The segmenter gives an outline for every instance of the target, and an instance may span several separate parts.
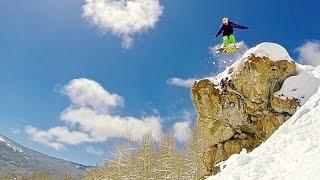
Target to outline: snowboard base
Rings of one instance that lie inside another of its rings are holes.
[[[219,54],[221,52],[232,53],[238,50],[240,48],[236,45],[232,44],[233,45],[230,45],[226,47],[220,47],[216,50]]]

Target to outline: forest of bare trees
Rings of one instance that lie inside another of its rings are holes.
[[[158,138],[161,140],[154,140],[151,134],[144,135],[142,139],[138,141],[129,140],[116,146],[112,153],[112,157],[108,160],[106,160],[101,168],[93,169],[87,174],[86,179],[113,179],[120,180],[124,179],[128,180],[133,179],[145,180],[150,179],[200,179],[205,175],[205,169],[202,158],[205,144],[202,134],[198,127],[193,127],[191,133],[191,135],[188,142],[183,145],[176,145],[173,133],[169,133]]]

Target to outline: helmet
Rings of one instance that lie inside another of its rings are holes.
[[[227,17],[225,17],[222,19],[222,23],[224,23],[224,24],[230,21],[229,20]]]

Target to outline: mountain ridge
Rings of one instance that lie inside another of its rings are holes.
[[[82,164],[53,157],[36,151],[23,146],[13,141],[7,137],[0,133],[0,172],[6,170],[14,171],[18,171],[23,174],[31,174],[40,170],[46,170],[50,171],[54,175],[60,175],[66,173],[70,173],[76,175],[80,175],[86,172],[90,167]]]

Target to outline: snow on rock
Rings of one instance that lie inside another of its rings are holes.
[[[275,95],[284,99],[289,98],[289,99],[296,98],[300,100],[301,106],[293,116],[287,121],[268,139],[258,147],[248,154],[245,149],[239,154],[233,155],[227,160],[219,164],[221,172],[214,176],[207,178],[210,180],[245,180],[268,179],[320,179],[320,88],[320,66],[316,67],[297,64],[296,62],[298,75],[287,78],[284,82],[281,88]],[[250,49],[240,58],[222,72],[215,77],[205,78],[218,85],[222,78],[231,78],[230,70],[237,69],[242,62],[247,61],[249,56],[253,54],[257,57],[267,57],[274,61],[285,60],[294,61],[289,55],[285,48],[277,44],[273,43],[264,42]]]
[[[302,106],[310,97],[312,95],[316,92],[318,87],[320,84],[320,80],[314,76],[315,71],[320,71],[320,69],[312,66],[303,65],[296,63],[298,70],[298,75],[287,78],[283,84],[282,88],[274,94],[277,96],[284,99],[289,98],[289,99],[296,98],[300,100]],[[267,42],[263,42],[245,52],[242,56],[242,58],[235,60],[233,64],[225,68],[225,70],[214,77],[209,77],[203,78],[210,80],[214,84],[219,84],[222,79],[225,78],[231,79],[232,74],[228,73],[233,69],[237,69],[242,62],[247,60],[247,57],[253,54],[258,57],[267,57],[272,60],[277,61],[282,60],[286,60],[293,61],[293,60],[288,53],[285,48],[278,44],[274,43]]]
[[[233,74],[229,73],[231,71],[229,70],[236,69],[238,67],[241,62],[241,59],[238,59],[240,60],[236,60],[231,66],[226,67],[226,69],[222,72],[218,74],[214,77],[207,77],[203,79],[207,79],[209,80],[214,84],[219,84],[222,79],[225,78],[231,79],[232,78],[231,75]]]
[[[263,42],[263,43],[257,45],[257,46],[250,49],[243,55],[243,58],[250,56],[252,54],[253,54],[257,57],[269,57],[271,60],[275,61],[284,60],[288,60],[293,61],[293,60],[289,55],[285,48],[278,44],[274,43],[267,42]]]
[[[214,84],[219,84],[222,79],[225,78],[231,79],[232,74],[229,72],[238,69],[239,65],[245,61],[246,61],[248,56],[249,57],[252,53],[253,54],[257,57],[267,57],[272,60],[274,61],[285,60],[293,61],[293,60],[288,53],[285,48],[278,44],[274,43],[267,42],[263,42],[252,48],[251,48],[245,52],[237,59],[233,62],[233,64],[225,68],[225,70],[218,74],[214,77],[209,77],[203,78],[209,80]],[[242,41],[241,45],[247,49],[246,45]],[[202,79],[197,80],[198,81]]]
[[[309,66],[297,64],[298,70],[298,75],[296,76],[292,76],[286,79],[282,87],[279,91],[275,93],[275,95],[281,98],[290,98],[288,99],[296,98],[300,100],[301,105],[303,105],[317,90],[320,84],[320,79],[319,79],[313,75],[318,72],[320,67],[316,68],[312,66]]]
[[[231,74],[229,73],[230,69],[237,69],[238,66],[244,61],[252,54],[253,54],[257,57],[267,57],[272,60],[274,61],[285,60],[293,61],[293,60],[288,53],[285,48],[280,45],[275,43],[263,42],[252,48],[251,48],[244,53],[240,59],[235,60],[233,64],[227,67],[226,68],[223,72],[214,77],[210,77],[204,78],[211,81],[215,84],[217,84],[224,78],[231,78]],[[242,42],[242,46],[245,46],[244,42],[243,44]]]
[[[314,78],[320,78],[320,67],[315,68],[304,66],[299,66],[300,73],[301,74],[285,83],[287,87],[279,91],[286,93],[286,89],[299,87],[306,86],[305,91],[309,87],[317,90],[316,92],[305,102],[303,106],[268,139],[258,147],[248,154],[244,149],[240,154],[233,155],[226,161],[219,164],[222,170],[217,175],[207,178],[210,180],[240,180],[273,179],[288,179],[292,180],[309,179],[320,179],[320,93],[320,89],[311,84],[320,82],[308,76],[312,73]],[[297,94],[311,95],[311,92],[302,91]],[[302,82],[300,80],[307,81],[307,83]],[[303,85],[296,85],[300,83]]]

